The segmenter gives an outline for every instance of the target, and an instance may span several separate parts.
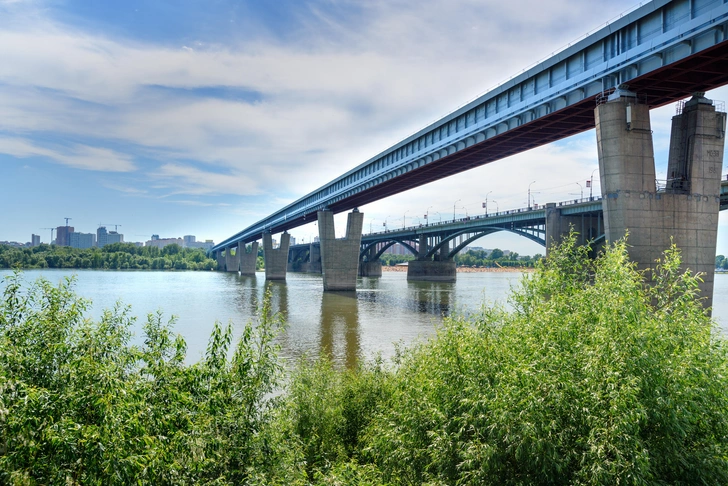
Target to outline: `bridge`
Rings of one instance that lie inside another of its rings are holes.
[[[441,261],[448,261],[473,242],[487,235],[502,231],[507,231],[529,239],[545,247],[556,231],[562,234],[573,227],[580,241],[598,243],[605,239],[603,213],[601,197],[596,196],[548,204],[541,207],[521,208],[475,216],[363,234],[361,239],[359,269],[359,276],[381,276],[381,264],[378,259],[392,246],[398,243],[421,260],[437,259]],[[290,245],[287,270],[321,273],[320,243]],[[721,183],[720,210],[728,210],[728,174]],[[455,272],[442,272],[432,280],[453,281],[456,277]],[[549,218],[553,212],[558,212],[559,219]],[[567,217],[568,227],[561,227]]]
[[[728,2],[724,0],[653,0],[574,44],[285,207],[237,233],[212,248],[216,257],[262,238],[272,262],[284,261],[267,241],[273,233],[284,232],[280,239],[287,242],[289,229],[318,220],[324,258],[335,266],[323,273],[326,290],[352,288],[357,274],[350,261],[358,258],[359,244],[342,243],[361,236],[362,215],[355,208],[379,199],[579,133],[596,127],[605,215],[609,205],[614,205],[612,222],[607,214],[605,226],[614,234],[606,237],[613,240],[628,227],[639,243],[631,256],[642,265],[649,265],[655,249],[669,239],[668,232],[684,234],[693,218],[684,214],[698,211],[715,229],[704,229],[710,233],[717,233],[717,204],[719,178],[724,146],[725,120],[723,109],[698,96],[673,123],[669,168],[669,197],[657,199],[649,109],[678,101],[692,94],[728,84]],[[675,213],[672,223],[660,216],[658,228],[639,217],[636,199],[653,201],[650,211]],[[333,214],[350,210],[347,238],[336,241],[333,231]],[[685,246],[696,246],[695,254],[708,251],[707,237],[701,236],[698,250],[694,241]],[[682,201],[711,202],[710,208],[696,207]],[[285,269],[273,271],[267,278],[284,278]],[[634,231],[639,227],[645,227],[644,237]],[[338,265],[342,259],[349,259],[349,265]]]

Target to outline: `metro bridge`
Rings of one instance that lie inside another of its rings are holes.
[[[669,197],[657,198],[649,110],[728,84],[728,0],[653,0],[611,23],[308,194],[216,245],[212,251],[217,257],[262,238],[266,251],[267,278],[285,278],[285,259],[274,253],[269,241],[273,233],[284,232],[280,241],[288,241],[286,230],[318,220],[323,256],[334,266],[324,273],[324,289],[331,290],[355,287],[359,245],[350,243],[360,235],[363,216],[356,208],[379,199],[576,134],[596,127],[605,218],[612,218],[610,241],[628,228],[636,244],[630,256],[642,266],[650,264],[653,253],[674,235],[679,246],[695,248],[684,253],[693,267],[705,267],[710,262],[694,260],[715,250],[718,205],[711,202],[718,196],[725,132],[724,108],[696,95],[674,121],[668,167],[670,179]],[[334,239],[333,214],[351,209],[346,239]],[[699,244],[692,239],[683,245],[680,237],[696,220],[704,222]],[[712,272],[704,290],[712,295]],[[661,215],[672,211],[676,215],[670,222]],[[630,194],[642,195],[630,200]]]

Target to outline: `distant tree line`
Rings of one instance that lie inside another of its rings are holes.
[[[498,267],[534,267],[535,263],[543,257],[540,253],[533,256],[520,256],[518,253],[512,252],[507,255],[501,250],[497,248],[489,252],[486,250],[468,250],[467,252],[458,254],[453,258],[458,266],[495,268]],[[380,258],[383,266],[392,266],[413,260],[415,258],[413,254],[399,255],[384,253]]]
[[[717,255],[715,259],[715,265],[717,270],[728,270],[728,258],[727,258],[723,255]]]
[[[498,267],[534,267],[535,263],[543,257],[540,253],[533,256],[521,256],[515,252],[510,252],[507,256],[503,250],[496,248],[489,252],[486,250],[469,250],[465,253],[456,255],[454,259],[458,266],[479,267],[485,267],[489,268]]]
[[[176,244],[169,245],[162,248],[152,247],[142,247],[129,243],[113,243],[100,248],[79,249],[63,246],[53,246],[45,244],[30,248],[18,248],[0,245],[0,268],[21,268],[25,269],[44,268],[107,269],[120,270],[212,270],[216,268],[215,260],[208,258],[204,250],[200,248],[183,248]]]

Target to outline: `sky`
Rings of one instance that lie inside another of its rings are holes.
[[[52,228],[68,223],[81,233],[116,225],[127,241],[147,241],[154,233],[166,238],[190,235],[219,242],[335,178],[586,34],[635,6],[631,1],[559,0],[492,1],[488,0],[278,0],[274,2],[229,0],[82,1],[62,0],[0,0],[0,214],[0,240],[27,242],[33,233],[48,243]],[[586,183],[598,165],[594,130],[360,207],[365,216],[365,231],[417,224],[428,210],[432,221],[481,213],[487,196],[489,211],[525,207],[529,184],[536,203],[555,202],[590,195]],[[673,105],[651,111],[658,178],[664,178]],[[545,252],[542,247],[522,237],[501,232],[479,240],[475,245],[516,251],[523,255]],[[719,225],[718,253],[728,255],[728,211],[722,212]],[[311,241],[319,230],[312,224],[289,231],[300,241]],[[707,93],[711,99],[728,100],[728,87]],[[343,236],[346,214],[337,217],[337,236]]]

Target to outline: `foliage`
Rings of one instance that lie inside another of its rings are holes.
[[[399,255],[387,253],[383,253],[380,258],[381,264],[384,266],[394,266],[398,264],[414,260],[415,256],[411,254],[403,255]]]
[[[728,259],[723,255],[717,255],[715,261],[715,265],[716,269],[728,270]]]
[[[23,290],[18,274],[8,279],[0,314],[0,484],[249,484],[260,485],[357,484],[728,484],[728,346],[716,333],[697,296],[698,277],[680,271],[679,251],[672,247],[657,264],[650,287],[628,260],[625,241],[607,248],[595,261],[572,237],[550,254],[511,296],[512,310],[485,306],[476,316],[448,318],[432,339],[397,354],[390,367],[378,359],[353,370],[338,370],[324,359],[291,367],[285,387],[276,381],[280,371],[274,342],[277,323],[266,297],[258,324],[246,326],[236,350],[231,351],[232,327],[215,326],[203,361],[185,365],[185,344],[157,314],[148,317],[143,347],[130,346],[130,310],[119,305],[95,324],[83,319],[86,303],[72,294],[70,281],[55,288],[42,280]]]
[[[549,257],[512,297],[513,312],[487,308],[471,322],[456,318],[448,320],[435,339],[407,354],[394,379],[395,391],[369,427],[364,452],[388,481],[411,484],[728,484],[728,355],[725,341],[711,334],[711,322],[697,299],[697,277],[679,272],[679,251],[671,248],[657,267],[652,287],[645,287],[641,276],[628,261],[625,242],[618,243],[596,260],[589,260],[586,248],[576,248],[573,237]]]
[[[217,267],[216,262],[206,256],[205,251],[199,248],[182,248],[175,244],[161,248],[153,247],[140,247],[130,243],[113,243],[100,248],[80,249],[62,246],[53,246],[44,244],[31,248],[17,248],[0,245],[0,268],[63,268],[173,270],[212,270]]]
[[[86,302],[72,295],[70,280],[55,288],[42,279],[28,289],[22,289],[18,274],[9,278],[0,310],[0,484],[241,484],[265,453],[266,445],[259,441],[259,432],[268,419],[270,401],[266,398],[274,388],[279,371],[274,340],[277,323],[266,296],[259,323],[246,325],[237,346],[231,353],[232,327],[215,326],[204,359],[191,366],[185,364],[185,340],[171,333],[171,324],[163,324],[161,314],[150,315],[144,327],[145,339],[143,347],[129,345],[132,322],[128,308],[119,306],[105,313],[98,324],[83,319]]]
[[[488,253],[486,250],[477,250],[471,249],[464,253],[456,255],[454,259],[459,266],[478,267],[486,267],[490,268],[497,267],[534,267],[536,263],[543,257],[539,254],[532,256],[521,256],[517,253],[511,252],[507,255],[501,250],[497,248]]]

